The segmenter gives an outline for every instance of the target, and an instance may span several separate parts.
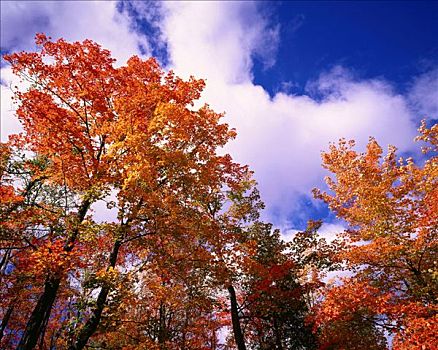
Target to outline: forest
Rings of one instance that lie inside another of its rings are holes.
[[[322,165],[328,172],[327,189],[314,189],[313,194],[349,227],[330,242],[318,234],[323,221],[309,216],[307,228],[286,242],[278,228],[260,218],[264,205],[250,167],[235,162],[222,148],[237,135],[234,129],[221,121],[223,116],[206,105],[195,108],[206,82],[195,78],[184,80],[162,69],[154,58],[144,60],[133,55],[124,66],[116,67],[110,52],[89,39],[82,42],[53,41],[41,33],[36,38],[37,52],[14,52],[4,57],[22,82],[15,90],[16,115],[24,130],[0,145],[0,349],[88,349],[209,350],[315,349],[326,350],[435,349],[438,336],[438,263],[438,125],[421,122],[416,140],[423,146],[424,159],[400,158],[394,146],[385,150],[371,137],[364,153],[357,150],[354,140],[342,139],[329,145],[322,155]]]

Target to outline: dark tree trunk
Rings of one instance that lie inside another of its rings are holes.
[[[283,350],[283,348],[281,338],[281,333],[279,329],[278,323],[275,317],[274,316],[273,325],[274,323],[274,327],[276,342],[276,349],[279,350]]]
[[[6,269],[12,249],[7,249],[4,254],[0,262],[0,273],[3,274]]]
[[[228,288],[229,294],[230,295],[231,311],[233,330],[234,337],[237,347],[238,350],[246,350],[246,346],[244,340],[243,334],[241,329],[239,317],[238,312],[238,308],[235,290],[233,286],[231,284]]]
[[[1,323],[0,336],[0,340],[2,339],[4,334],[4,330],[5,330],[12,314],[14,307],[14,302],[11,302],[3,318]]]
[[[29,350],[34,349],[43,330],[45,324],[50,315],[51,309],[56,298],[61,280],[59,277],[48,277],[44,286],[44,291],[37,303],[29,319],[24,333],[16,350]]]
[[[44,290],[37,303],[28,321],[22,337],[16,350],[30,350],[34,349],[43,330],[44,326],[48,320],[62,280],[62,276],[57,276],[50,275],[46,279]],[[76,228],[67,239],[64,247],[64,251],[69,252],[73,249],[77,237],[79,233],[79,228]],[[77,214],[78,224],[79,224],[83,221],[90,206],[91,202],[90,200],[84,200],[79,209]]]
[[[91,316],[85,324],[81,329],[75,343],[69,347],[69,350],[82,350],[86,345],[89,339],[95,332],[100,322],[103,310],[106,304],[107,298],[111,288],[107,285],[104,285],[101,289],[98,296],[94,309]],[[122,240],[116,240],[109,258],[109,267],[115,268],[119,251],[122,244]]]
[[[159,313],[159,324],[158,339],[159,349],[163,350],[167,347],[165,347],[166,339],[166,323],[165,316],[166,318],[165,310],[165,306],[162,301],[160,304]]]

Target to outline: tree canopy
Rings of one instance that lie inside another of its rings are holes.
[[[418,139],[429,143],[424,152],[435,152],[422,166],[414,163],[413,159],[397,159],[395,147],[389,147],[388,153],[383,157],[383,151],[375,139],[370,140],[365,153],[361,154],[353,150],[354,142],[340,141],[338,145],[332,145],[329,152],[323,154],[323,164],[336,178],[326,178],[331,193],[314,190],[315,196],[325,201],[334,212],[349,224],[349,229],[343,233],[343,239],[349,245],[337,255],[352,272],[353,276],[343,280],[342,284],[329,290],[318,312],[318,322],[322,325],[359,318],[365,323],[377,325],[381,330],[394,334],[394,346],[399,349],[414,349],[433,348],[438,335],[437,320],[437,264],[436,259],[438,251],[438,159],[436,155],[438,142],[438,125],[428,129],[423,121]],[[332,334],[330,326],[323,329]]]
[[[419,140],[425,142],[428,156],[423,165],[410,160],[397,160],[395,147],[390,147],[386,156],[376,140],[371,139],[365,153],[354,151],[354,142],[342,140],[323,154],[323,166],[334,175],[327,180],[329,191],[313,191],[349,227],[332,243],[318,235],[322,222],[315,218],[288,243],[274,226],[259,219],[263,205],[249,166],[237,164],[222,148],[237,135],[210,106],[194,107],[206,83],[193,77],[186,81],[162,69],[155,59],[130,58],[125,65],[117,66],[109,51],[89,40],[71,43],[61,39],[54,41],[40,33],[36,38],[37,51],[14,53],[4,56],[23,83],[15,88],[16,114],[24,130],[0,145],[0,347],[6,349],[196,349],[387,349],[389,337],[396,349],[432,349],[438,336],[437,311],[438,128],[421,125]],[[349,277],[328,282],[328,271],[349,270]]]

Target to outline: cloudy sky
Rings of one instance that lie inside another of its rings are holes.
[[[36,32],[43,32],[55,39],[62,37],[68,40],[92,39],[111,50],[120,66],[132,55],[155,56],[166,69],[172,69],[183,78],[193,75],[208,81],[201,102],[208,102],[217,112],[226,112],[226,121],[238,130],[238,138],[225,149],[239,162],[249,164],[253,170],[267,208],[263,216],[278,226],[291,229],[301,229],[309,218],[327,220],[326,231],[333,232],[340,228],[341,223],[335,221],[324,206],[311,198],[310,190],[314,187],[322,187],[325,174],[320,165],[320,151],[327,149],[329,143],[343,137],[356,139],[360,148],[364,147],[370,135],[376,137],[381,145],[395,144],[403,154],[417,155],[419,147],[412,142],[421,119],[426,118],[429,123],[436,123],[438,116],[438,2],[191,2],[179,2],[43,1],[1,1],[1,54],[18,50],[34,50],[33,38]],[[9,86],[14,79],[8,66],[1,62],[1,140],[6,140],[8,135],[20,129],[14,117]]]

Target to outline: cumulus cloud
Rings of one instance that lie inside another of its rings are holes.
[[[409,94],[409,98],[415,110],[423,117],[434,119],[438,119],[438,69],[433,69],[421,75],[415,79]]]
[[[1,33],[2,51],[19,50],[31,50],[35,48],[34,43],[35,33],[42,32],[56,39],[62,37],[70,41],[92,39],[111,51],[114,57],[122,63],[133,54],[140,54],[140,46],[147,55],[150,51],[148,40],[145,36],[131,30],[129,17],[117,11],[117,3],[113,1],[6,1],[1,3]]]
[[[8,50],[19,48],[28,48],[32,47],[33,39],[35,35],[35,30],[40,30],[40,28],[49,28],[53,12],[49,2],[32,2],[32,3],[13,1],[3,1],[0,3],[1,11],[1,31],[0,35],[1,41],[1,48],[2,52]]]
[[[318,231],[319,237],[323,238],[329,243],[333,242],[337,237],[341,233],[345,231],[346,227],[338,223],[324,223]],[[296,235],[301,230],[292,229],[285,227],[280,228],[282,235],[283,239],[287,242],[292,241]]]
[[[266,219],[274,221],[278,225],[287,225],[293,215],[302,208],[298,199],[309,195],[312,187],[321,186],[324,173],[320,165],[320,152],[326,149],[329,143],[343,137],[356,139],[360,147],[364,146],[370,136],[375,136],[382,145],[395,144],[403,151],[409,151],[416,131],[414,105],[426,109],[436,108],[435,76],[418,77],[409,96],[399,95],[392,88],[390,83],[381,79],[359,80],[347,68],[335,67],[308,84],[306,94],[294,95],[285,91],[270,96],[264,88],[254,83],[252,69],[256,59],[268,68],[274,64],[277,50],[280,43],[280,29],[260,8],[260,3],[244,2],[163,2],[156,6],[146,6],[141,2],[131,2],[132,9],[118,11],[115,2],[61,2],[41,4],[39,9],[34,1],[27,3],[36,13],[27,8],[23,13],[30,18],[17,17],[18,10],[11,4],[5,15],[7,26],[4,42],[15,47],[30,48],[29,33],[45,30],[54,37],[62,36],[69,40],[92,38],[111,50],[121,61],[134,54],[153,51],[149,43],[167,48],[168,66],[183,77],[194,76],[207,79],[207,86],[202,99],[219,112],[226,112],[226,121],[238,130],[238,138],[225,148],[239,162],[249,164],[255,172],[263,198],[267,204]],[[142,26],[133,24],[139,16],[153,27],[155,38],[151,41],[141,34]],[[27,22],[31,28],[21,28],[22,33],[12,34],[14,23]],[[2,2],[2,26],[4,11]]]
[[[131,22],[128,16],[117,11],[116,2],[106,1],[1,1],[1,53],[14,51],[35,49],[34,39],[36,32],[43,32],[55,39],[62,37],[70,41],[92,39],[111,51],[114,57],[118,60],[118,64],[122,64],[133,54],[149,56],[150,50],[149,43],[146,37],[131,29]],[[15,106],[11,102],[12,93],[10,86],[16,85],[18,80],[11,72],[10,68],[2,62],[1,75],[1,140],[5,141],[9,134],[20,131],[20,124],[14,116]]]
[[[404,152],[411,146],[415,131],[413,116],[406,98],[394,92],[389,83],[381,80],[356,80],[348,69],[337,67],[321,75],[319,79],[308,84],[308,94],[299,96],[280,92],[271,98],[264,88],[253,83],[251,69],[255,58],[269,56],[276,51],[278,43],[278,28],[271,26],[268,18],[263,16],[255,3],[225,3],[215,2],[202,4],[192,3],[164,3],[163,17],[160,25],[163,37],[167,40],[171,66],[182,76],[193,75],[207,79],[207,87],[202,98],[218,111],[226,111],[228,123],[237,128],[238,138],[226,148],[240,162],[249,164],[254,170],[263,198],[267,204],[267,216],[285,223],[298,208],[297,199],[304,194],[309,194],[312,187],[321,186],[324,173],[320,166],[320,152],[328,147],[329,143],[343,137],[357,139],[359,146],[364,146],[370,136],[375,136],[382,145],[395,144]]]
[[[277,26],[271,26],[268,20],[261,15],[254,3],[246,2],[164,2],[162,10],[164,14],[161,29],[167,42],[172,66],[182,76],[193,74],[206,78],[213,84],[220,82],[231,84],[250,82],[252,77],[251,70],[254,57],[258,57],[268,67],[275,63],[275,55],[279,38],[279,31]]]
[[[15,116],[15,111],[16,107],[13,103],[12,99],[13,95],[11,85],[17,83],[17,79],[12,73],[11,69],[7,68],[1,68],[1,79],[2,79],[0,88],[1,88],[0,95],[1,93],[1,110],[0,133],[0,141],[2,142],[7,141],[8,135],[20,132],[21,128],[20,124]]]

